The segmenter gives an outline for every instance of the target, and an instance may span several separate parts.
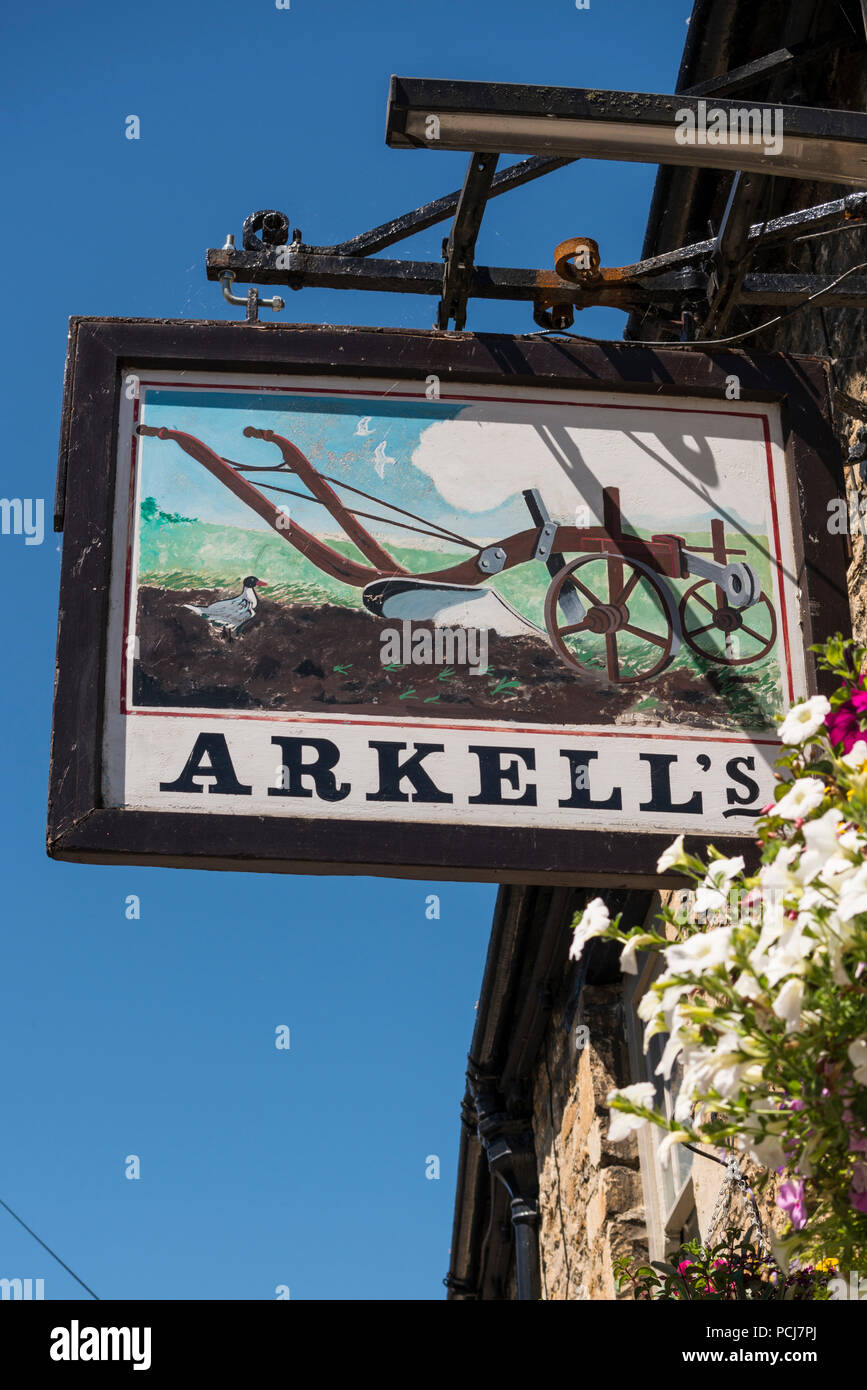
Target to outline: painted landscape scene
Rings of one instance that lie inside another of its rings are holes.
[[[591,476],[587,432],[575,431],[577,463],[533,418],[453,404],[294,399],[277,409],[272,398],[148,392],[135,498],[135,652],[129,693],[136,708],[249,710],[575,725],[657,726],[682,723],[711,728],[771,729],[782,701],[778,622],[764,501],[757,483],[755,507],[741,489],[710,506],[705,482],[687,475],[674,450],[669,516],[634,483],[628,467],[608,457]],[[483,631],[485,664],[442,640],[442,632]]]

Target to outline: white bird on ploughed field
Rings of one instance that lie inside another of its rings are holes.
[[[240,633],[252,622],[258,608],[259,600],[255,589],[265,586],[265,582],[254,576],[248,576],[243,579],[243,588],[241,593],[225,600],[219,600],[205,606],[185,603],[184,607],[204,618],[225,635],[233,636]]]

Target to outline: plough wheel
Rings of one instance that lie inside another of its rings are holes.
[[[625,683],[649,679],[663,671],[680,649],[676,609],[667,587],[645,563],[617,555],[584,555],[573,560],[556,574],[546,594],[545,620],[550,642],[567,666],[577,670],[606,670],[611,682]],[[570,620],[559,606],[565,589],[577,596],[585,612],[581,621]]]
[[[773,606],[764,594],[746,609],[735,609],[727,603],[711,579],[702,579],[690,587],[683,596],[679,611],[683,636],[690,649],[704,658],[723,665],[740,666],[756,662],[768,654],[774,645],[777,633],[777,623]],[[719,633],[723,638],[722,647],[716,639]]]

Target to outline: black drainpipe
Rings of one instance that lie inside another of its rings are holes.
[[[495,1083],[480,1077],[471,1068],[467,1075],[476,1113],[478,1137],[485,1150],[491,1173],[502,1183],[509,1195],[511,1221],[514,1235],[518,1301],[538,1301],[541,1292],[538,1241],[538,1182],[532,1121],[526,1116],[509,1114]]]

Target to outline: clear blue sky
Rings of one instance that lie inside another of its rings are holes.
[[[279,1283],[296,1299],[439,1299],[448,1263],[463,1078],[496,889],[492,887],[71,866],[49,862],[43,846],[60,538],[48,532],[41,547],[0,535],[4,670],[2,685],[2,838],[0,1194],[104,1298],[272,1298]],[[204,276],[204,255],[258,207],[282,208],[310,243],[335,243],[461,184],[465,155],[387,150],[383,134],[389,74],[671,91],[686,31],[690,0],[595,0],[581,12],[568,0],[437,0],[437,4],[298,0],[282,11],[270,0],[72,5],[7,6],[1,44],[5,161],[2,495],[52,500],[67,320],[70,314],[238,318]],[[479,263],[550,266],[554,246],[567,235],[592,234],[609,266],[638,259],[652,184],[652,167],[584,162],[492,203],[479,241]],[[435,301],[418,297],[289,291],[283,320],[430,327]],[[76,1297],[79,1287],[0,1209],[0,1277],[45,1277],[46,1298]],[[472,304],[470,329],[532,332],[529,306]],[[589,311],[575,325],[585,335],[620,338],[625,318],[614,311]],[[394,253],[437,259],[444,228],[438,226]],[[441,893],[441,920],[425,920],[425,894]],[[141,896],[141,920],[125,919],[125,895]],[[275,1026],[291,1027],[291,1050],[274,1049]],[[124,1178],[125,1157],[140,1155],[141,1180]],[[440,1156],[441,1180],[425,1180],[425,1157]],[[129,114],[141,118],[141,140],[123,137]]]

